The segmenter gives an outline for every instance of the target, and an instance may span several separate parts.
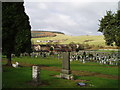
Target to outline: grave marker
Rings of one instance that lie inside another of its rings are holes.
[[[40,70],[39,66],[33,66],[32,69],[32,78],[34,83],[40,83]]]
[[[73,75],[71,75],[70,66],[70,52],[63,52],[63,56],[62,67],[62,71],[60,75],[60,77],[65,79],[72,80],[73,79]]]

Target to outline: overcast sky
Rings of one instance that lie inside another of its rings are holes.
[[[25,1],[24,5],[25,7],[25,11],[29,17],[30,19],[30,24],[32,28],[31,30],[38,30],[55,31],[59,31],[64,33],[68,35],[78,36],[81,35],[101,35],[101,33],[97,31],[99,27],[99,21],[105,14],[107,10],[112,10],[114,13],[118,8],[118,1],[120,0],[111,0],[111,2],[99,2],[100,0],[96,0],[97,2],[87,2],[89,1],[83,2],[78,2],[74,1],[68,2],[53,2],[55,1],[47,2],[28,2],[27,0],[23,0]]]

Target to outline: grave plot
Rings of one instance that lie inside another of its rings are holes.
[[[114,65],[118,65],[119,61],[120,61],[119,54],[116,52],[112,53],[114,52],[103,52],[89,51],[81,51],[79,52],[71,52],[70,57],[70,61],[79,61],[83,63],[90,62],[95,62],[101,64]]]
[[[16,58],[18,57],[13,58],[14,63],[15,62],[19,62],[20,65],[25,66],[23,67],[13,68],[8,67],[4,67],[3,76],[3,83],[4,88],[7,87],[29,87],[34,88],[32,87],[39,88],[44,87],[44,88],[48,87],[49,88],[56,87],[60,88],[64,87],[69,88],[81,88],[91,87],[90,84],[94,85],[93,87],[98,87],[96,88],[103,87],[117,87],[118,84],[117,83],[118,73],[117,66],[112,67],[108,67],[104,65],[99,65],[96,63],[92,64],[91,62],[89,63],[79,63],[79,61],[76,62],[72,61],[74,62],[64,61],[69,63],[64,63],[65,67],[64,66],[62,67],[62,60],[67,60],[71,59],[68,57],[68,58],[66,57],[70,54],[64,54],[65,57],[64,57],[59,60],[58,61],[57,57],[52,57],[50,56],[45,58],[41,57],[37,58],[32,58],[27,56],[20,58]],[[32,75],[32,66],[36,66],[38,65],[42,66],[41,67],[39,79],[43,82],[42,84],[38,85],[37,86],[30,82],[29,81],[33,80]],[[69,80],[56,77],[54,76],[59,75],[60,77],[60,73],[62,73],[62,68],[70,70],[70,73],[67,75],[71,74],[74,75],[74,80]],[[83,83],[82,82],[87,84],[83,87],[76,84],[81,83]],[[70,68],[69,65],[67,68],[66,64],[68,64],[68,66],[70,62]],[[98,83],[100,82],[104,82],[104,84],[102,83]],[[28,67],[25,67],[26,65]],[[17,84],[14,84],[15,83]]]
[[[45,58],[45,57],[49,56],[49,53],[47,52],[35,52],[31,53],[31,58],[37,58],[41,57]]]

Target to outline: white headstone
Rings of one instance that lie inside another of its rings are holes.
[[[16,63],[17,67],[19,64],[17,61]]]
[[[83,58],[83,63],[85,63],[85,60]]]
[[[73,61],[71,58],[70,61]]]
[[[18,68],[19,63],[17,62],[14,64],[11,65],[16,68],[17,66]]]
[[[32,69],[32,77],[34,82],[38,83],[39,81],[40,76],[38,75],[40,75],[40,71],[39,66],[33,66]]]
[[[106,64],[106,61],[104,61],[104,64]]]

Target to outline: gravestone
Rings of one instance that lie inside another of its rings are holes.
[[[32,69],[32,78],[34,83],[36,84],[40,83],[40,70],[39,66],[33,66]]]
[[[11,65],[16,68],[20,65],[19,64],[17,61],[16,63]]]
[[[43,55],[44,59],[46,57],[46,53],[44,53]]]
[[[60,54],[58,52],[57,57],[59,60],[60,58]]]
[[[65,79],[72,80],[73,80],[73,75],[71,74],[70,67],[70,52],[63,52],[63,56],[62,65],[62,72],[60,73],[60,77]]]
[[[104,64],[106,64],[106,61],[104,61]]]
[[[85,63],[85,60],[83,58],[83,63]]]

